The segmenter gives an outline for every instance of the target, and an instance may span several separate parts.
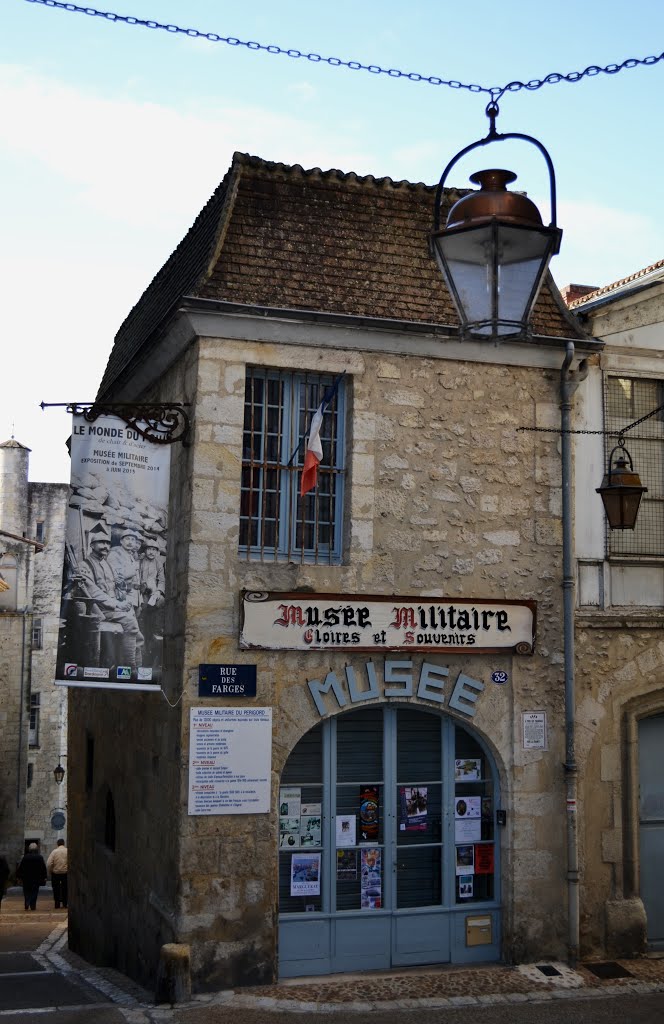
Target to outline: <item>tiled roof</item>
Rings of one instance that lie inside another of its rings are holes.
[[[423,324],[456,326],[459,320],[434,259],[427,252],[436,186],[348,173],[276,164],[236,152],[231,168],[188,232],[119,329],[99,393],[102,397],[173,313],[184,296],[264,307],[407,321]],[[568,314],[550,277],[542,290],[532,319],[535,334],[574,338],[583,335],[574,318]],[[463,192],[446,189],[446,200],[453,203]]]
[[[651,274],[664,269],[664,260],[661,260],[640,270],[629,276],[596,289],[569,303],[569,308],[572,310],[597,299],[603,296],[608,296],[611,292],[623,289],[630,284],[635,283]]]

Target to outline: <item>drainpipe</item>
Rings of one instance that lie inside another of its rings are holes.
[[[588,376],[587,362],[583,360],[575,371],[569,369],[575,353],[573,341],[566,344],[566,354],[561,370],[560,392],[561,428],[563,563],[563,623],[565,702],[565,757],[564,768],[566,787],[567,883],[568,905],[568,961],[571,968],[576,967],[579,954],[579,876],[577,808],[577,766],[575,756],[575,689],[574,618],[575,588],[571,490],[572,455],[571,448],[571,424],[572,398],[579,384]]]

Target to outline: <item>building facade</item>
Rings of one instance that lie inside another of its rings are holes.
[[[664,622],[664,535],[662,471],[664,396],[664,263],[660,262],[617,282],[584,295],[571,304],[589,330],[604,341],[602,353],[592,358],[588,378],[577,399],[578,429],[591,432],[577,437],[576,544],[578,563],[577,649],[578,653],[578,707],[585,772],[584,857],[596,866],[586,879],[586,929],[593,946],[605,946],[609,954],[664,949],[664,890],[660,867],[664,850],[664,776],[661,751],[664,740],[664,671],[662,633]],[[634,532],[601,530],[602,512],[595,490],[622,432],[627,451],[648,490],[643,496]]]
[[[190,944],[194,990],[267,982],[279,977],[385,968],[393,965],[563,958],[568,949],[563,621],[560,380],[565,354],[594,361],[603,347],[569,315],[550,277],[541,291],[527,342],[459,341],[456,314],[427,246],[435,188],[275,164],[237,154],[226,178],[119,330],[98,397],[103,402],[189,402],[193,444],[173,446],[163,695],[78,690],[70,721],[70,800],[77,831],[69,838],[76,866],[69,938],[74,949],[152,984],[164,942]],[[586,953],[605,949],[598,926],[611,893],[589,859],[582,939]],[[323,456],[315,489],[301,496],[302,441],[321,403]]]
[[[69,485],[28,482],[29,449],[13,439],[0,445],[0,574],[7,587],[0,592],[0,696],[2,789],[0,799],[0,835],[3,850],[12,866],[19,860],[28,842],[35,841],[48,853],[58,840],[66,836],[66,785],[57,785],[52,771],[59,764],[66,765],[67,735],[67,692],[53,686],[58,631],[64,543],[64,527]]]

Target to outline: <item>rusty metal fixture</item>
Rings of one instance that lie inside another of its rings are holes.
[[[634,529],[642,496],[649,489],[642,485],[639,475],[634,469],[631,457],[621,439],[616,447],[611,451],[608,462],[608,467],[600,487],[595,490],[601,496],[610,529]],[[613,456],[616,451],[620,452],[613,465]]]

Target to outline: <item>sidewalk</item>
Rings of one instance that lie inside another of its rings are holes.
[[[272,1012],[353,1013],[363,1011],[474,1007],[596,997],[632,993],[646,994],[664,992],[664,954],[601,965],[586,963],[573,970],[558,962],[510,967],[498,965],[415,968],[375,973],[288,980],[276,985],[246,988],[195,996],[190,1003],[173,1008],[155,1006],[151,994],[113,970],[92,967],[66,948],[66,911],[54,911],[50,888],[41,889],[36,912],[24,912],[21,890],[11,889],[0,910],[0,1018],[9,1011],[14,1022],[33,1019],[29,1012],[56,1011],[51,1020],[93,1021],[97,1024],[124,1024],[128,1021],[198,1024],[219,1024],[232,1018],[233,1011],[256,1010],[267,1016]]]

